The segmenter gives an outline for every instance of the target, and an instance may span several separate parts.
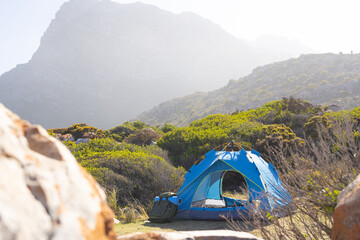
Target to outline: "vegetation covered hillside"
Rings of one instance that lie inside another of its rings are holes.
[[[146,123],[154,125],[166,123],[170,123],[175,125],[184,126],[193,121],[207,116],[212,114],[233,112],[237,110],[244,110],[258,107],[267,102],[291,96],[309,101],[314,104],[330,105],[334,104],[344,109],[355,107],[360,105],[360,54],[311,54],[309,55],[303,55],[298,58],[271,64],[254,69],[251,74],[238,80],[232,80],[224,87],[214,91],[208,92],[200,92],[180,98],[175,99],[161,104],[147,112],[142,113],[138,118]]]
[[[312,232],[328,235],[331,231],[332,223],[332,215],[337,202],[337,194],[354,179],[360,170],[360,107],[351,110],[331,111],[327,106],[316,106],[307,101],[291,98],[269,102],[258,108],[245,111],[236,111],[230,114],[215,114],[192,122],[186,127],[177,127],[167,124],[161,127],[150,126],[141,121],[127,122],[107,130],[103,130],[84,124],[75,124],[67,128],[49,129],[49,133],[60,139],[70,139],[68,135],[78,138],[89,138],[87,142],[77,144],[73,141],[64,141],[79,162],[99,183],[107,192],[109,204],[119,218],[124,220],[124,209],[150,210],[155,196],[163,192],[172,191],[176,192],[182,184],[184,174],[192,165],[202,160],[205,153],[214,148],[221,150],[227,142],[234,140],[247,150],[253,148],[260,152],[265,159],[273,163],[282,174],[285,186],[300,200],[293,202],[302,214],[293,215],[299,219],[295,224],[300,221],[311,226]],[[276,216],[266,215],[277,225]],[[262,219],[256,227],[263,231]],[[290,222],[286,227],[298,228]],[[279,229],[284,229],[284,225],[279,225]],[[299,230],[293,234],[299,234]]]

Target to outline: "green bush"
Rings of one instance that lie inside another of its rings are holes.
[[[304,126],[304,131],[306,136],[315,139],[319,138],[318,137],[319,131],[321,130],[320,127],[325,128],[329,131],[332,132],[333,127],[334,129],[333,122],[339,121],[342,122],[349,120],[354,122],[356,128],[360,123],[360,106],[359,108],[355,108],[349,111],[350,110],[345,110],[337,112],[328,112],[321,116],[316,116],[312,117],[308,120]]]
[[[145,129],[138,130],[134,133],[125,138],[124,141],[128,143],[135,144],[140,146],[144,146],[149,145],[153,142],[155,142],[162,136],[157,132],[155,131],[151,128],[143,128]]]
[[[98,138],[104,138],[105,136],[105,134],[103,130],[92,126],[88,126],[87,124],[83,123],[77,123],[79,124],[74,124],[71,126],[67,128],[59,128],[49,129],[48,132],[50,135],[53,134],[59,134],[63,135],[68,134],[72,134],[72,136],[76,139],[83,137],[84,134],[92,132],[93,133],[95,133]]]
[[[279,146],[285,149],[301,149],[305,146],[305,142],[294,134],[290,128],[283,124],[281,125],[265,125],[262,129],[261,133],[258,137],[258,139],[255,144],[255,147],[257,150],[265,155],[271,151],[271,148],[275,148]],[[287,154],[291,154],[291,152],[287,152]]]
[[[135,132],[133,129],[126,127],[122,125],[118,125],[120,126],[117,126],[108,130],[105,132],[106,136],[111,138],[119,142],[123,141],[124,138]]]
[[[327,128],[328,128],[330,123],[330,118],[329,120],[328,116],[315,116],[311,118],[310,118],[304,126],[304,130],[306,137],[309,137],[313,139],[317,139],[318,138],[319,130],[320,130],[319,127],[321,125]]]
[[[132,122],[128,121],[123,123],[123,124],[117,126],[106,131],[105,132],[106,136],[111,138],[119,142],[121,142],[126,138],[133,134],[137,135],[141,135],[145,132],[150,132],[147,130],[141,133],[141,130],[147,129],[151,129],[158,134],[161,135],[163,134],[163,131],[155,127],[151,126],[146,126],[146,124],[145,123],[138,120],[139,121]],[[133,135],[131,138],[135,138]],[[128,141],[132,143],[132,140]]]
[[[66,143],[68,147],[82,166],[96,179],[103,188],[110,189],[115,189],[117,196],[117,204],[123,206],[127,205],[134,201],[136,201],[143,205],[147,206],[151,205],[156,194],[167,191],[174,191],[181,182],[184,171],[182,168],[175,168],[167,161],[165,152],[156,146],[140,147],[135,145],[123,143],[119,144],[115,140],[107,138],[108,139],[96,139],[82,144]]]
[[[283,125],[272,125],[269,127],[261,123],[254,121],[259,113],[252,110],[244,112],[240,112],[239,114],[225,115],[222,114],[212,115],[197,121],[192,122],[188,127],[178,128],[166,134],[159,140],[158,145],[169,152],[169,156],[173,162],[175,166],[181,166],[188,170],[203,154],[220,145],[233,140],[248,148],[252,148],[256,146],[263,148],[266,142],[260,142],[270,135],[275,140],[276,132],[280,136],[282,140],[291,144],[302,144],[300,139],[293,133],[291,129]],[[274,144],[279,142],[279,141],[269,141]]]
[[[171,131],[177,128],[176,127],[176,126],[166,123],[165,123],[163,127],[161,129],[163,132],[164,133],[170,132]]]
[[[256,117],[253,119],[265,124],[284,124],[292,129],[293,132],[299,137],[304,137],[303,133],[304,129],[304,125],[310,117],[322,115],[325,111],[320,107],[314,106],[309,102],[291,97],[289,98],[283,98],[282,100],[270,102],[266,104],[259,108],[253,110],[253,113]]]

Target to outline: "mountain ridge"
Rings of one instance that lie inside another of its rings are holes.
[[[272,61],[278,57],[253,48],[244,41],[234,37],[212,22],[197,15],[188,13],[176,14],[143,3],[121,4],[110,1],[84,0],[71,0],[63,4],[41,39],[41,44],[28,63],[20,65],[0,76],[0,101],[22,117],[32,122],[41,124],[47,128],[67,126],[74,122],[84,122],[104,128],[110,127],[135,117],[142,112],[164,101],[202,90],[211,90],[223,85],[222,81],[243,75],[256,66]]]
[[[210,92],[201,92],[174,99],[160,104],[150,110],[139,115],[137,119],[152,125],[157,125],[167,123],[183,126],[193,121],[207,116],[212,114],[223,113],[229,113],[240,110],[245,110],[258,107],[269,101],[278,100],[284,97],[295,97],[310,101],[314,104],[339,105],[345,109],[358,106],[360,105],[360,54],[331,54],[314,54],[302,55],[298,58],[295,58],[255,68],[251,74],[237,80],[230,80],[226,86]]]

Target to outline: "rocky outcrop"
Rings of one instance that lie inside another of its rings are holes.
[[[227,230],[211,230],[207,231],[200,231],[178,232],[156,232],[140,233],[136,233],[118,237],[118,240],[256,240],[260,239],[253,235],[245,232],[239,232]]]
[[[62,143],[48,135],[45,129],[37,125],[32,125],[24,121],[0,104],[0,239],[35,239],[39,240],[46,239],[115,239],[116,235],[113,229],[113,213],[106,204],[104,193],[94,179],[81,167],[77,163],[74,157]]]
[[[75,141],[75,139],[72,134],[65,134],[63,135],[59,134],[55,134],[54,137],[59,140],[62,141]]]
[[[78,139],[77,139],[75,143],[77,144],[84,143],[88,143],[89,141],[89,139],[87,138],[80,138]]]
[[[360,175],[358,175],[356,179],[342,191],[338,194],[338,203],[335,209],[334,216],[334,223],[332,231],[332,240],[360,239]]]

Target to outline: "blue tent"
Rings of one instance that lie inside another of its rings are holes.
[[[258,204],[258,208],[266,210],[273,211],[286,204],[292,199],[284,188],[278,175],[274,167],[271,163],[267,163],[256,150],[246,151],[242,149],[239,151],[218,151],[212,150],[205,155],[205,159],[201,161],[198,165],[193,165],[185,176],[184,182],[177,195],[177,196],[170,200],[178,206],[178,210],[175,219],[182,219],[213,220],[222,220],[221,215],[234,219],[239,219],[245,217],[251,218],[247,210],[249,205]],[[249,200],[244,200],[234,199],[222,196],[222,185],[224,174],[228,171],[235,171],[240,173],[245,179],[249,193]]]

